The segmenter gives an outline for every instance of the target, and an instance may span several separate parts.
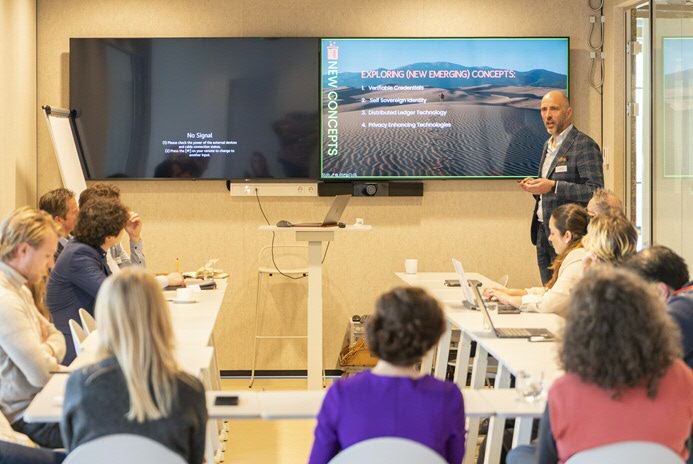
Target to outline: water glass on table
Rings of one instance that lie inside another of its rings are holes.
[[[211,260],[205,263],[203,267],[203,271],[202,276],[203,280],[213,279],[214,275],[214,270],[213,265]]]
[[[544,394],[543,381],[544,375],[542,371],[539,375],[529,373],[525,371],[519,371],[516,376],[515,381],[515,388],[518,397],[518,401],[533,402],[544,399]]]

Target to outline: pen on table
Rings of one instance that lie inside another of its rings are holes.
[[[175,265],[175,272],[180,272],[179,259],[180,258],[176,258]]]

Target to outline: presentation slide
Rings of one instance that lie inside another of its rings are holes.
[[[401,178],[516,177],[536,176],[543,143],[550,137],[543,125],[539,109],[542,96],[550,90],[568,91],[568,38],[469,38],[465,39],[322,39],[321,81],[322,95],[322,114],[321,178],[325,179],[338,178]]]

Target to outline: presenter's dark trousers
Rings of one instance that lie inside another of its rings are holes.
[[[556,257],[556,254],[546,235],[544,224],[539,223],[537,229],[536,243],[537,259],[541,277],[542,285],[546,285],[551,280],[552,272],[549,267]]]

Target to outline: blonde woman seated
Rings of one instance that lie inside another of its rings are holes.
[[[423,375],[415,366],[437,342],[444,331],[445,321],[441,305],[421,288],[394,288],[377,300],[375,313],[367,322],[367,341],[370,351],[380,358],[373,370],[335,382],[327,392],[319,416],[309,464],[325,464],[342,450],[359,442],[378,437],[399,437],[416,441],[438,452],[447,462],[457,464],[462,462],[465,446],[465,417],[462,395],[456,384],[439,380],[429,375]]]
[[[611,209],[610,212],[601,214],[592,218],[588,227],[587,233],[582,242],[583,246],[587,252],[584,262],[584,269],[598,263],[610,263],[618,266],[628,257],[636,252],[638,236],[637,231],[631,222],[620,211]]]
[[[174,357],[174,337],[168,308],[156,279],[141,268],[130,267],[105,280],[98,294],[95,306],[101,361],[73,373],[67,382],[61,427],[65,446],[69,452],[81,444],[105,435],[121,433],[138,434],[157,441],[180,455],[190,464],[200,464],[203,460],[207,417],[204,388],[199,380],[181,371]]]
[[[576,454],[592,448],[625,441],[645,441],[657,443],[669,448],[685,460],[689,454],[686,442],[690,436],[693,420],[693,372],[681,359],[680,335],[674,323],[666,314],[666,307],[654,287],[631,272],[607,266],[600,266],[587,272],[571,295],[563,338],[559,351],[559,361],[566,374],[553,382],[548,394],[546,409],[540,425],[539,443],[535,454],[531,447],[524,446],[510,451],[506,463],[513,464],[532,462],[542,464],[564,463]]]
[[[550,234],[548,239],[558,256],[550,267],[553,272],[552,278],[545,287],[522,289],[490,288],[485,290],[485,296],[505,304],[509,304],[524,311],[539,312],[545,313],[554,312],[566,302],[572,289],[582,276],[583,260],[587,253],[583,248],[582,239],[588,231],[589,215],[584,208],[576,204],[565,204],[555,209],[550,217],[549,224]]]

